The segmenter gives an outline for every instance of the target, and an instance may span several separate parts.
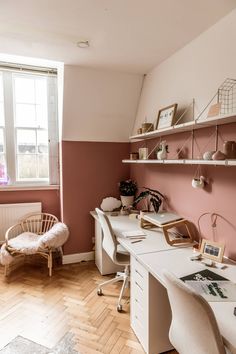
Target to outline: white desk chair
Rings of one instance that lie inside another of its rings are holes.
[[[97,208],[95,209],[99,219],[103,233],[103,241],[102,245],[104,249],[108,255],[115,264],[120,265],[125,267],[124,273],[119,273],[119,275],[114,278],[103,283],[98,286],[97,293],[98,295],[102,295],[102,288],[107,285],[113,283],[120,281],[123,281],[123,283],[119,297],[117,307],[117,311],[120,312],[122,311],[121,301],[125,290],[128,285],[129,279],[129,271],[130,257],[128,253],[117,243],[116,237],[112,229],[110,222],[108,218],[103,211]]]
[[[207,301],[184,283],[173,275],[166,271],[163,272],[165,278],[167,290],[172,312],[172,320],[169,333],[169,337],[172,344],[179,353],[180,354],[224,354],[229,353],[224,346],[222,338],[213,312]]]

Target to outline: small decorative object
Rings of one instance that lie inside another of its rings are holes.
[[[159,160],[163,160],[167,158],[167,153],[169,152],[168,149],[168,145],[166,145],[166,141],[162,141],[159,145],[158,149],[157,150],[157,159]]]
[[[222,262],[225,247],[223,244],[219,244],[215,242],[204,239],[202,239],[200,251],[203,257],[211,259],[218,262]]]
[[[139,153],[137,152],[131,152],[130,155],[130,160],[135,160],[139,159]]]
[[[127,207],[132,206],[133,204],[135,194],[137,190],[137,186],[136,182],[130,179],[129,180],[121,181],[119,184],[119,189],[121,197],[121,200],[122,206]]]
[[[198,177],[200,178],[193,178],[192,183],[192,187],[195,188],[204,188],[205,182],[205,178],[202,176]]]
[[[101,209],[104,211],[112,211],[116,209],[120,208],[121,204],[121,201],[113,197],[108,197],[103,199],[101,205]]]
[[[154,130],[154,127],[152,123],[148,123],[146,122],[142,124],[142,128],[140,129],[142,129],[142,133],[144,133],[149,132]]]
[[[138,128],[137,133],[138,134],[142,134],[142,128]]]
[[[226,158],[225,154],[223,153],[219,150],[218,150],[213,154],[212,159],[215,160],[225,160]]]
[[[223,152],[225,155],[227,159],[236,159],[236,142],[234,141],[225,141],[223,145]]]
[[[172,105],[171,105],[160,110],[159,109],[157,120],[156,129],[159,129],[171,127],[173,123],[173,119],[175,115],[177,109],[177,105],[176,103]]]
[[[221,107],[221,103],[217,103],[212,105],[211,104],[207,117],[211,117],[218,116],[220,113]]]
[[[147,207],[145,208],[148,212],[150,209],[150,204],[152,205],[154,210],[156,213],[158,212],[164,198],[164,197],[159,191],[144,187],[144,191],[143,191],[138,195],[133,203],[134,208],[140,201],[141,201],[145,199],[147,200]]]
[[[139,159],[144,160],[148,159],[148,148],[144,147],[145,148],[139,148]]]
[[[214,155],[215,151],[208,151],[203,154],[203,159],[206,160],[212,160],[212,156]]]
[[[129,215],[129,209],[130,211],[129,207],[123,206],[122,207],[120,211],[120,214],[123,215]]]
[[[206,182],[205,177],[204,178],[201,174],[201,167],[202,166],[198,165],[193,179],[192,180],[192,187],[195,188],[201,189],[204,188]]]

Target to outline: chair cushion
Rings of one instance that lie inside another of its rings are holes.
[[[11,239],[8,241],[8,245],[16,250],[17,250],[24,253],[25,254],[33,254],[37,251],[39,246],[38,245],[39,237],[37,234],[30,232],[24,232],[22,233],[16,237]]]
[[[41,236],[39,238],[39,244],[38,244],[40,248],[47,248],[45,247],[53,248],[57,248],[62,246],[66,241],[69,235],[69,231],[67,226],[64,223],[58,222],[48,231]]]
[[[118,244],[117,247],[117,252],[125,255],[129,255],[129,253],[122,245]]]
[[[119,264],[124,265],[129,265],[130,263],[130,256],[128,252],[120,245],[118,243],[117,248],[116,259]]]

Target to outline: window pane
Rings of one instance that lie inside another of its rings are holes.
[[[35,105],[29,104],[16,104],[16,126],[25,127],[36,127],[37,121],[36,123],[36,118]]]
[[[35,86],[34,79],[30,78],[16,77],[14,78],[15,88],[15,101],[18,103],[35,103]]]
[[[0,74],[0,101],[3,101],[4,98],[3,93],[3,81],[2,74]]]
[[[37,178],[37,164],[36,155],[22,154],[24,155],[19,155],[17,156],[18,168],[18,180],[25,179],[33,179]]]
[[[39,155],[38,158],[38,162],[39,178],[48,178],[49,176],[49,165],[48,156],[46,155]]]
[[[17,129],[17,151],[20,153],[35,153],[36,151],[36,132],[35,130],[31,130]]]
[[[4,126],[5,122],[4,115],[4,106],[3,102],[0,102],[0,126]]]
[[[0,154],[0,184],[6,184],[8,183],[7,172],[5,156],[6,155]]]
[[[47,106],[45,105],[38,105],[37,103],[36,108],[37,126],[41,128],[43,128],[47,129],[48,127],[48,123],[47,110]]]
[[[35,80],[35,101],[37,104],[41,104],[45,105],[47,101],[47,82],[46,78],[40,78]]]
[[[45,131],[38,130],[37,133],[37,139],[38,149],[38,153],[48,153],[48,133],[49,132]]]
[[[0,129],[0,153],[3,153],[5,150],[4,136],[4,132],[3,129]]]
[[[1,73],[0,75],[0,126],[4,126],[4,120],[5,122],[4,115],[4,104],[3,87],[3,79]]]

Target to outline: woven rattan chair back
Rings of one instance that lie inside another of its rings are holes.
[[[45,213],[34,213],[25,218],[24,219],[21,223],[22,228],[24,232],[32,232],[36,234],[41,235],[50,230],[58,221],[57,217],[51,214]]]

